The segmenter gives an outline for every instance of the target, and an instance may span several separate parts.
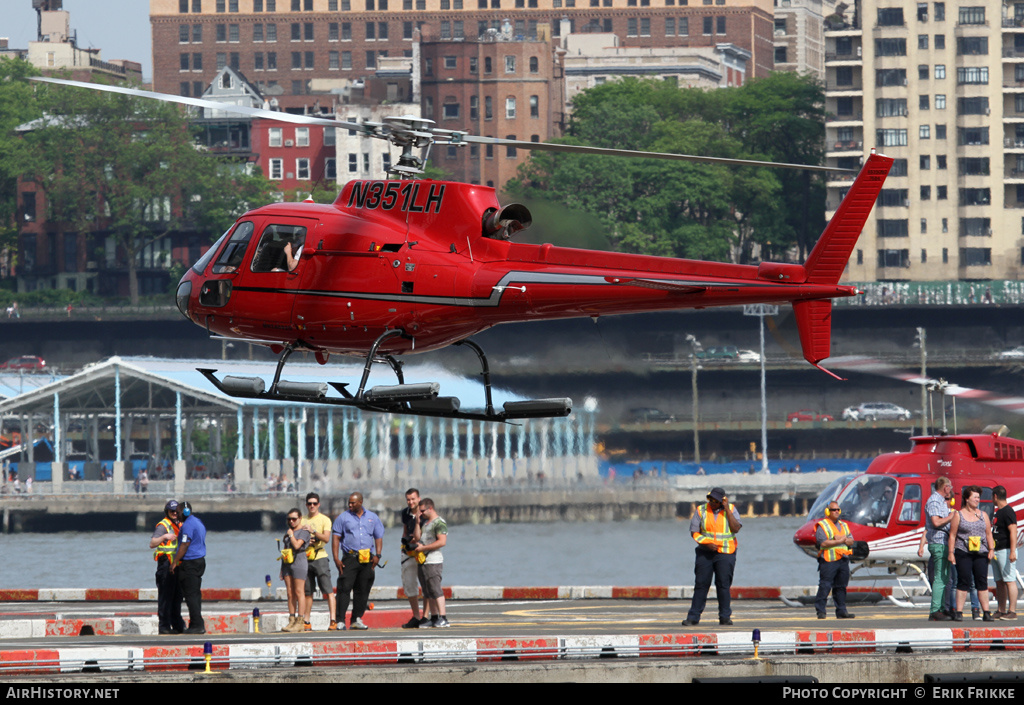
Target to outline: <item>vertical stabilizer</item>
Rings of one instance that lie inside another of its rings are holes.
[[[806,284],[838,284],[893,162],[892,158],[875,153],[873,149],[866,162],[805,262]],[[830,356],[832,304],[830,299],[797,301],[793,303],[804,357],[809,363],[835,377],[839,377],[821,367],[819,363]]]
[[[872,151],[857,177],[805,262],[806,282],[817,284],[834,284],[838,283],[894,160]]]

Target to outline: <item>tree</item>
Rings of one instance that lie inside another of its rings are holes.
[[[534,152],[505,190],[523,199],[544,199],[591,214],[604,225],[615,248],[625,251],[692,258],[749,261],[756,244],[768,249],[784,249],[795,242],[809,241],[822,221],[824,197],[820,181],[802,172],[752,167],[725,167],[700,164]],[[681,89],[665,81],[627,79],[601,85],[576,95],[565,143],[615,148],[811,164],[821,164],[824,117],[822,88],[811,79],[785,74],[747,83],[744,87],[717,90]]]
[[[18,126],[40,116],[32,89],[26,78],[38,72],[27,62],[19,59],[0,57],[0,253],[6,252],[6,262],[10,265],[10,260],[16,250],[18,227],[17,217],[18,203],[17,179],[19,174],[20,142],[14,131]]]
[[[259,173],[250,175],[244,165],[219,160],[198,150],[182,109],[157,101],[48,84],[38,88],[38,99],[44,115],[25,138],[21,168],[22,178],[35,181],[45,193],[53,218],[81,231],[105,230],[117,243],[127,268],[131,303],[137,305],[139,297],[137,272],[143,250],[174,231],[193,230],[208,233],[210,242],[244,211],[270,200],[271,186]]]

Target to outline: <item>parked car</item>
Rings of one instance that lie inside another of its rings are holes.
[[[812,410],[803,409],[798,411],[791,412],[787,417],[787,421],[792,423],[797,422],[827,422],[835,420],[831,415],[817,412]]]
[[[736,361],[743,363],[761,363],[761,355],[755,351],[749,350],[738,350],[737,352]]]
[[[632,408],[629,413],[630,422],[635,423],[670,423],[676,420],[674,415],[668,414],[656,408]]]
[[[886,402],[863,403],[856,407],[848,407],[843,413],[843,419],[872,421],[877,420],[909,420],[913,414],[908,410],[895,404]]]
[[[1017,347],[1002,351],[994,354],[993,357],[1002,360],[1024,360],[1024,346],[1017,346]]]
[[[0,364],[0,370],[4,370],[15,371],[20,370],[32,372],[43,371],[46,367],[46,363],[41,357],[35,356],[19,356],[11,359],[4,363]]]
[[[731,345],[725,346],[716,346],[706,348],[696,353],[696,358],[704,360],[735,360],[738,356],[738,351],[736,347]]]

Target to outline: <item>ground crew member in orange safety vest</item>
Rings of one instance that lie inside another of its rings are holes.
[[[844,619],[856,616],[847,611],[846,599],[847,589],[850,578],[850,558],[852,554],[851,548],[854,542],[850,529],[847,523],[839,519],[842,511],[837,502],[833,501],[828,505],[825,518],[818,522],[816,529],[816,542],[819,550],[818,557],[819,585],[815,603],[817,619],[825,619],[827,600],[830,592],[832,593],[837,618]]]
[[[698,544],[696,548],[694,592],[689,612],[682,624],[686,626],[698,625],[704,609],[713,576],[714,578],[719,608],[719,621],[721,625],[732,625],[730,592],[735,568],[737,543],[736,536],[742,525],[734,505],[730,504],[723,489],[715,487],[707,496],[707,503],[700,506],[691,518],[690,529],[693,538]]]
[[[156,584],[158,591],[158,617],[160,634],[168,634],[183,633],[185,626],[181,612],[182,595],[177,578],[171,571],[170,567],[178,547],[178,535],[180,528],[177,518],[178,503],[174,500],[169,500],[165,506],[165,517],[157,524],[149,544],[150,548],[154,550],[154,559],[157,563],[156,572]]]

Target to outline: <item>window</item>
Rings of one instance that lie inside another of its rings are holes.
[[[909,205],[907,189],[890,189],[881,189],[878,197],[877,204],[884,207],[906,207]]]
[[[539,117],[539,96],[535,95],[531,95],[529,99],[530,109],[530,117],[535,118]]]
[[[529,73],[534,74],[539,73],[539,60],[537,56],[533,56],[529,58]]]
[[[516,146],[508,145],[506,147],[506,158],[516,158],[517,154]],[[515,135],[507,135],[506,138],[507,140],[514,141],[517,139]]]
[[[906,56],[906,38],[884,38],[875,40],[875,45],[876,55],[881,56]]]
[[[879,218],[878,233],[880,238],[905,238],[909,236],[909,232],[906,220],[887,220],[884,218]]]
[[[493,119],[493,101],[491,96],[485,96],[485,120],[489,120]]]
[[[910,266],[909,255],[909,250],[905,249],[899,250],[893,249],[891,250],[878,250],[878,266],[883,268],[888,267],[908,268]]]
[[[713,17],[703,17],[703,35],[711,35],[713,32]]]
[[[479,119],[479,98],[476,94],[469,97],[469,116],[470,120],[475,121]]]
[[[283,128],[269,128],[268,143],[270,147],[281,147],[283,143]]]
[[[509,74],[511,73],[515,73],[516,69],[516,56],[505,56],[504,62],[505,68],[505,73]]]
[[[876,102],[876,111],[877,117],[883,117],[904,116],[908,114],[906,99],[901,98],[899,99],[878,99]]]
[[[306,228],[301,226],[294,226],[279,224],[271,224],[266,227],[261,237],[252,260],[251,270],[256,273],[263,272],[282,272],[294,270],[297,263],[297,259],[306,237]]]
[[[957,55],[986,55],[989,53],[988,48],[988,37],[956,37],[957,51]]]
[[[975,158],[958,158],[958,173],[963,176],[972,175],[990,175],[990,159],[986,157],[979,157]]]
[[[936,186],[936,200],[948,200],[948,187],[944,185]],[[946,219],[943,219],[943,232],[946,232],[946,227],[945,223]]]
[[[960,248],[960,262],[962,266],[991,266],[992,262],[990,248]]]
[[[883,146],[907,146],[907,129],[881,129],[876,131],[877,143]]]
[[[926,185],[920,186],[920,200],[925,201],[930,200],[931,196],[931,187]]]
[[[945,65],[937,64],[934,68],[934,76],[936,80],[943,80],[946,78],[946,74]],[[987,75],[987,67],[985,70]]]
[[[506,97],[505,109],[506,119],[516,119],[516,101],[515,97]]]
[[[358,173],[358,155],[354,153],[348,153],[348,171],[351,173]]]
[[[628,18],[627,23],[627,36],[632,37],[638,36],[638,23],[636,18]],[[705,32],[709,34],[711,32]]]
[[[963,218],[959,220],[960,236],[969,237],[988,237],[992,235],[991,222],[990,218]]]
[[[957,67],[957,81],[959,85],[972,84],[988,84],[988,67]]]
[[[301,147],[308,147],[310,143],[309,134],[309,127],[295,127],[295,134],[296,146]]]
[[[923,50],[927,50],[929,47],[929,35],[925,34],[920,34],[922,35],[918,35],[918,49]]]
[[[906,69],[876,69],[876,85],[880,87],[891,86],[904,86],[907,84]],[[852,82],[852,67],[844,67],[850,69],[851,73],[851,84]]]
[[[930,125],[920,125],[919,128],[919,138],[923,140],[929,139],[931,138]]]
[[[957,113],[961,115],[988,115],[990,110],[988,97],[970,97],[966,98],[957,98]]]
[[[989,144],[989,128],[985,127],[974,127],[970,128],[957,128],[958,138],[958,145],[985,145]]]
[[[964,24],[981,25],[985,24],[985,12],[986,8],[983,6],[975,6],[971,7],[959,7],[958,24]]]
[[[945,17],[945,2],[937,2],[933,4],[934,10],[934,17],[935,21],[944,21]]]
[[[310,180],[310,173],[309,158],[296,158],[296,178],[300,180]]]
[[[929,110],[930,96],[926,94],[919,96],[919,110]]]
[[[936,94],[935,97],[934,104],[936,110],[944,110],[946,107],[946,96],[943,94]]]
[[[456,102],[447,103],[443,104],[442,113],[443,119],[449,120],[460,119],[460,104]]]
[[[987,205],[991,204],[991,190],[988,188],[961,188],[959,191],[959,202],[961,206],[982,205]]]
[[[918,65],[918,78],[921,80],[928,80],[929,76],[929,67],[926,65]]]
[[[930,170],[930,155],[919,155],[919,170]]]
[[[880,26],[900,26],[904,25],[903,8],[877,8],[877,24]]]

